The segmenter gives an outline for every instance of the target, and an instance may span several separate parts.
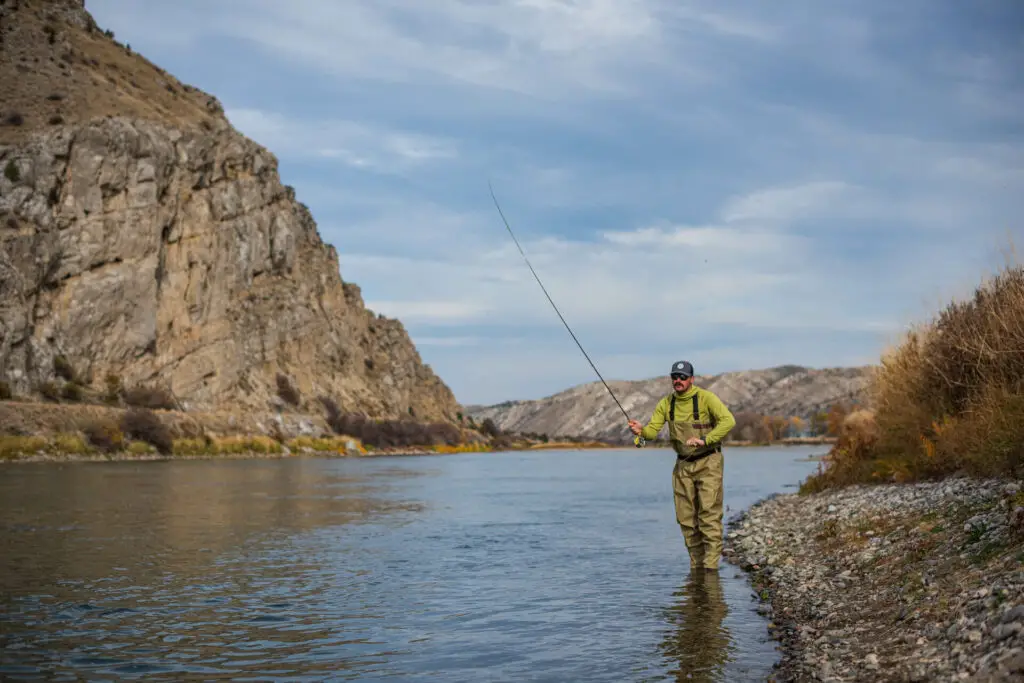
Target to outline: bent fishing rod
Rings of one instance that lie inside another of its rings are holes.
[[[497,200],[489,180],[488,184],[492,198],[505,226],[530,270],[549,302],[586,359],[628,422],[630,421],[630,417],[617,398],[571,329],[545,288],[514,234]],[[634,439],[635,447],[640,448],[646,443],[643,435],[637,435]]]

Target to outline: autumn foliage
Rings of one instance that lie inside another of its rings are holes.
[[[839,439],[829,455],[827,465],[801,487],[807,492],[853,483],[932,479],[959,473],[974,476],[1024,476],[1024,267],[1011,265],[980,285],[969,300],[951,303],[931,321],[908,334],[900,346],[884,356],[869,388],[873,414],[852,413],[842,419]]]

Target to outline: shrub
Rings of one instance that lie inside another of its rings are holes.
[[[322,396],[318,399],[324,407],[326,412],[326,420],[328,424],[335,433],[339,434],[343,433],[341,426],[343,423],[343,416],[337,403],[332,397]]]
[[[83,387],[76,382],[68,382],[63,386],[61,394],[64,399],[73,402],[80,402],[83,397]]]
[[[374,420],[362,415],[349,413],[337,415],[331,422],[331,426],[335,433],[353,437],[374,448],[398,448],[421,447],[436,445],[455,445],[462,442],[462,434],[455,425],[444,422],[423,423],[406,418],[387,420]]]
[[[152,410],[163,409],[169,410],[176,408],[176,403],[170,392],[165,389],[158,387],[136,386],[125,392],[124,397],[125,403],[130,406]],[[108,382],[108,391],[111,385]]]
[[[40,394],[46,399],[55,402],[59,401],[60,391],[56,383],[52,381],[47,381],[40,384],[38,389]]]
[[[123,389],[120,376],[115,374],[108,374],[105,378],[105,391],[103,399],[107,403],[113,405],[119,403]]]
[[[9,382],[0,379],[0,400],[9,400],[13,399],[13,391],[11,386]]]
[[[57,376],[70,382],[76,381],[76,374],[74,368],[64,355],[58,355],[54,357],[53,363],[54,371]]]
[[[85,441],[78,434],[57,434],[53,439],[51,445],[51,449],[55,454],[64,455],[72,454],[79,455],[87,453],[89,449]]]
[[[480,431],[485,435],[492,437],[497,437],[501,435],[501,431],[491,417],[489,417],[484,419],[480,426]]]
[[[282,373],[277,373],[276,378],[278,396],[287,403],[297,407],[301,402],[301,397],[298,391],[292,384],[289,378]]]
[[[24,122],[24,118],[22,114],[17,112],[12,112],[7,116],[6,121],[7,125],[21,126]]]
[[[136,455],[140,455],[152,453],[155,449],[149,444],[143,441],[131,441],[128,445],[127,452]]]
[[[933,320],[910,333],[899,347],[885,355],[868,388],[874,413],[870,430],[865,420],[848,415],[826,466],[804,484],[804,491],[871,481],[906,481],[937,478],[956,473],[978,476],[1024,476],[1024,352],[1024,267],[1008,267],[979,286],[970,300],[948,304]]]
[[[0,436],[0,459],[14,459],[23,455],[32,455],[45,449],[47,445],[46,440],[41,437],[35,436]]]
[[[20,171],[18,166],[12,158],[5,166],[4,174],[7,179],[12,182],[15,183],[20,181]]]
[[[82,431],[90,444],[104,452],[116,452],[122,448],[124,441],[123,432],[117,423],[109,419],[98,419],[85,425]]]
[[[144,441],[154,446],[160,453],[167,454],[171,453],[173,448],[173,439],[169,429],[155,412],[149,409],[136,407],[127,411],[122,418],[121,425],[122,430],[127,436]]]

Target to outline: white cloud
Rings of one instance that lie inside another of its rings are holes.
[[[729,202],[723,210],[723,218],[726,222],[757,221],[774,224],[782,223],[813,214],[832,205],[853,189],[847,183],[836,181],[817,181],[795,186],[764,189],[743,196]]]
[[[353,167],[389,171],[457,157],[457,149],[454,142],[445,138],[389,129],[381,126],[346,120],[295,120],[276,113],[246,108],[231,108],[226,111],[228,118],[239,131],[280,156],[287,155],[294,158],[313,157],[333,158]]]
[[[398,301],[366,301],[365,304],[368,309],[382,313],[387,316],[414,323],[464,323],[487,312],[490,308],[480,302],[448,300],[417,300]]]

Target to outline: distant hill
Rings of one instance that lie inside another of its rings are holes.
[[[731,372],[708,376],[698,375],[695,383],[716,393],[735,415],[797,417],[807,423],[837,402],[864,404],[864,394],[872,366],[841,368],[813,369],[800,366],[787,365],[766,369]],[[602,384],[596,381],[576,386],[542,399],[505,402],[488,406],[475,405],[466,407],[466,415],[479,422],[489,417],[503,431],[592,438],[623,442],[630,438],[623,416]],[[646,423],[659,399],[672,391],[667,376],[633,381],[608,381],[609,385],[628,413]]]

